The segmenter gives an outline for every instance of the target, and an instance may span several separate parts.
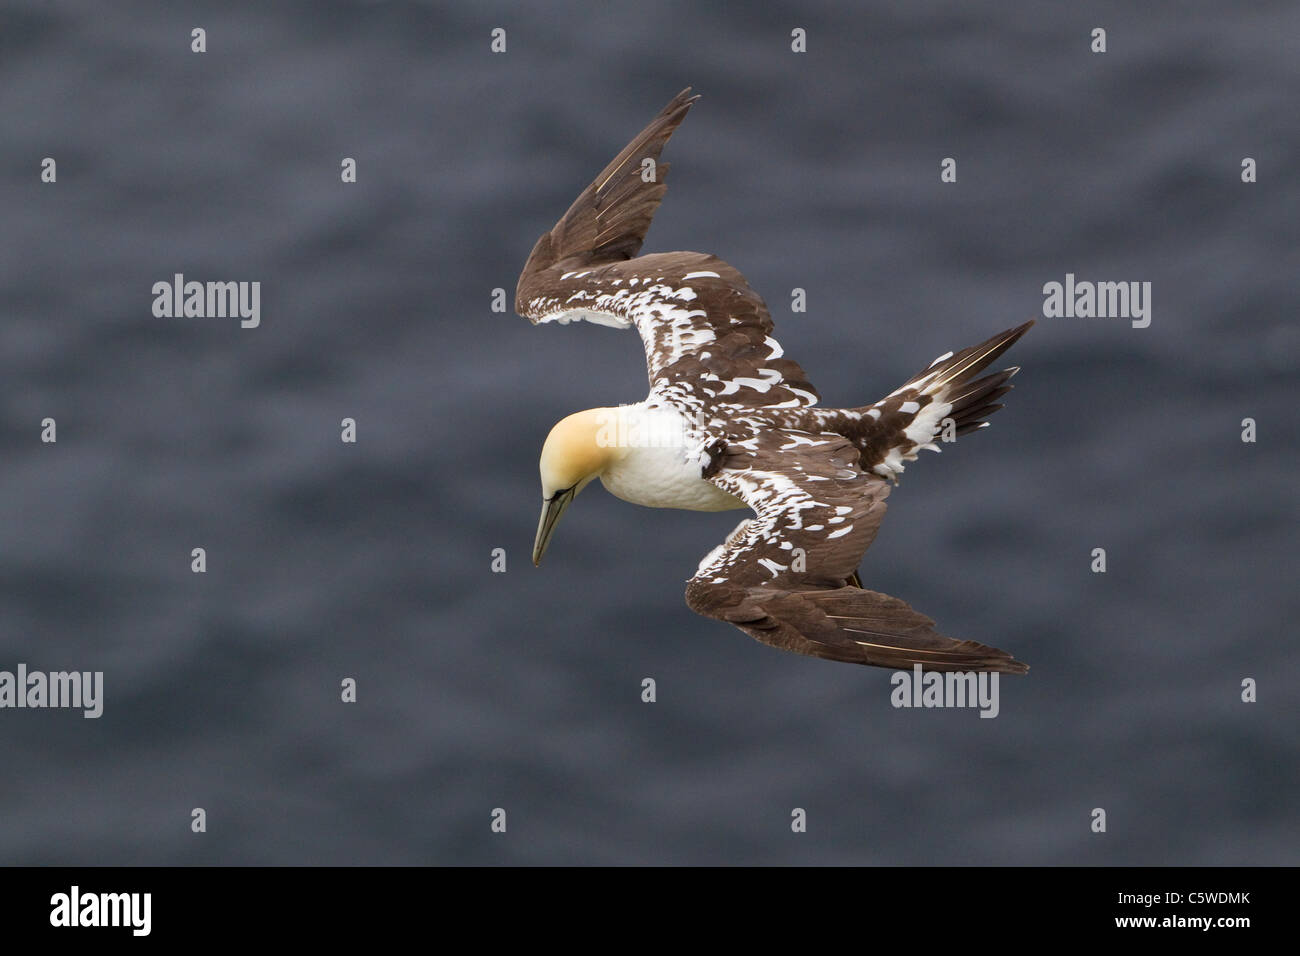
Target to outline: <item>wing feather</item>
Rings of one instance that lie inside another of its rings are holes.
[[[643,340],[652,399],[677,407],[690,421],[701,421],[709,405],[757,410],[808,407],[819,400],[800,365],[783,357],[783,350],[772,336],[773,322],[763,301],[738,270],[714,256],[695,252],[674,252],[637,256],[665,190],[668,164],[657,162],[664,146],[697,98],[687,90],[680,92],[578,197],[554,228],[539,239],[522,272],[516,291],[516,311],[534,323],[585,320],[622,328],[634,326]],[[649,182],[641,174],[645,158],[656,160],[655,175]]]
[[[917,664],[928,670],[1024,673],[1029,668],[999,649],[973,641],[957,641],[933,630],[933,621],[897,598],[851,585],[859,561],[878,531],[890,486],[884,479],[861,470],[856,445],[840,436],[767,430],[755,434],[752,450],[729,453],[722,468],[709,480],[749,504],[756,514],[705,560],[687,586],[686,603],[697,613],[731,623],[759,641],[789,651],[838,661],[901,669]]]

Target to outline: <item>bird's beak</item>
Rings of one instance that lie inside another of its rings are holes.
[[[558,522],[560,518],[576,494],[577,485],[566,490],[556,492],[551,498],[544,501],[534,546],[532,558],[534,565],[538,566]]]

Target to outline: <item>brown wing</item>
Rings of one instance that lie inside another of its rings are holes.
[[[667,163],[658,163],[661,151],[698,96],[691,96],[689,87],[680,93],[624,148],[572,204],[556,225],[538,239],[521,275],[517,289],[516,310],[528,317],[528,301],[536,297],[537,285],[549,268],[563,263],[565,272],[592,263],[607,263],[627,260],[637,255],[654,214],[666,190]],[[648,159],[655,163],[652,173],[642,164]]]
[[[809,407],[819,396],[798,364],[786,358],[773,336],[773,321],[764,303],[738,270],[714,256],[695,252],[672,252],[635,257],[666,189],[667,165],[657,161],[665,144],[696,99],[687,89],[674,98],[580,195],[554,228],[537,241],[517,285],[516,310],[534,323],[584,320],[621,328],[635,325],[644,345],[652,397],[674,405],[707,432],[706,408],[719,410]],[[654,160],[653,175],[645,172],[644,160]]]
[[[756,639],[782,649],[839,661],[904,669],[920,663],[927,670],[1025,672],[1029,668],[1005,652],[977,642],[953,640],[932,630],[933,621],[897,598],[851,586],[848,581],[879,528],[890,486],[881,478],[861,471],[859,450],[842,436],[770,430],[755,434],[754,447],[729,454],[721,471],[709,480],[748,503],[756,515],[704,560],[687,587],[686,602],[697,613],[732,623]]]

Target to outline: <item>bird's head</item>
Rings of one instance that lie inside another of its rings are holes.
[[[582,489],[620,457],[622,450],[616,438],[617,409],[602,408],[586,410],[569,415],[554,426],[546,439],[539,462],[543,502],[533,553],[533,563],[538,566],[560,518],[571,502]]]

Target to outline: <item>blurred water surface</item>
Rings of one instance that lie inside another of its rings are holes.
[[[113,3],[11,1],[0,8],[0,668],[104,670],[105,712],[0,711],[0,861],[8,863],[446,863],[1214,864],[1299,862],[1295,541],[1297,181],[1300,10],[1290,3],[1132,5],[734,4]],[[574,505],[540,571],[527,561],[538,503],[536,456],[549,425],[574,409],[642,398],[645,366],[634,335],[588,326],[538,328],[490,309],[493,288],[512,289],[530,245],[624,142],[686,84],[705,95],[665,152],[675,171],[646,250],[694,248],[731,260],[770,301],[782,343],[834,405],[875,400],[939,354],[1041,314],[1043,283],[1078,278],[1152,282],[1153,322],[1046,318],[1013,350],[1018,388],[980,438],[911,466],[862,572],[868,586],[906,598],[951,634],[1001,645],[1033,665],[1028,678],[1001,682],[1001,715],[892,709],[888,673],[780,654],[685,609],[682,584],[736,517],[645,511],[592,489]],[[178,272],[191,279],[261,281],[263,323],[153,317],[151,285]],[[1089,30],[1107,27],[1109,52],[1089,52]],[[958,183],[939,184],[941,158],[957,158]],[[1242,678],[1259,680],[1259,704],[1240,703]],[[1108,810],[1108,834],[1089,833],[1091,808]],[[58,159],[58,184],[39,183],[44,156]],[[791,28],[807,29],[808,54],[789,52]],[[1258,160],[1259,183],[1240,183],[1242,157]],[[358,183],[340,183],[341,158],[357,158]],[[358,703],[338,701],[343,677],[358,680]],[[208,833],[190,833],[191,808],[207,809]],[[191,548],[207,549],[207,574],[190,573]],[[58,444],[38,441],[44,417],[57,419]],[[339,442],[342,418],[358,421],[358,443]],[[808,811],[808,833],[789,832],[793,807]],[[508,810],[508,833],[489,832],[494,807]],[[808,312],[790,314],[793,287],[807,289]],[[1240,442],[1242,418],[1257,419],[1259,442]],[[1107,549],[1108,573],[1089,572],[1093,548]],[[189,52],[193,27],[207,30],[207,54]],[[656,678],[658,702],[641,703],[641,678]],[[506,548],[508,573],[490,573],[492,549]],[[488,51],[496,26],[507,29],[507,53]]]

